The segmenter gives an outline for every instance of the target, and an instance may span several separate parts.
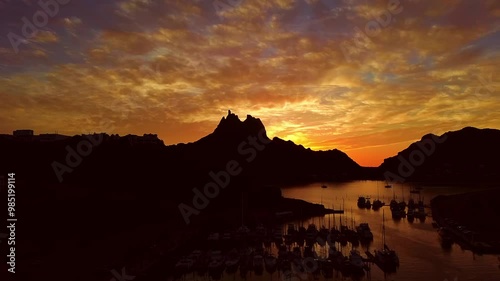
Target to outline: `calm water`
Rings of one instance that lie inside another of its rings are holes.
[[[358,181],[342,183],[326,183],[328,188],[324,189],[320,188],[323,183],[287,187],[282,189],[283,196],[290,198],[295,198],[317,203],[322,203],[327,207],[337,209],[344,208],[345,212],[341,219],[339,214],[313,218],[306,221],[295,221],[296,225],[303,224],[306,228],[309,223],[314,223],[318,228],[322,225],[329,227],[340,224],[340,219],[349,225],[368,222],[374,235],[374,242],[367,246],[357,246],[364,257],[366,249],[371,252],[382,247],[382,225],[383,211],[385,215],[386,239],[387,245],[398,253],[401,264],[397,272],[386,276],[377,266],[373,265],[370,275],[366,275],[360,280],[380,280],[437,281],[452,280],[463,281],[469,280],[488,281],[500,281],[499,259],[494,255],[475,255],[470,251],[461,249],[460,245],[454,244],[450,249],[443,249],[439,242],[437,231],[432,226],[432,218],[428,217],[424,222],[416,219],[412,224],[405,219],[397,221],[393,220],[388,206],[382,208],[378,211],[357,208],[357,200],[359,196],[369,196],[372,202],[378,197],[388,205],[394,194],[399,202],[403,197],[407,203],[410,196],[410,186],[395,185],[391,188],[384,188],[385,182],[367,181]],[[430,205],[430,199],[439,194],[455,194],[475,190],[471,187],[424,187],[421,193],[426,205]],[[270,275],[265,272],[262,276],[248,275],[246,280],[281,280],[302,281],[306,280],[326,280],[321,276],[316,279],[311,275],[305,279],[295,276],[291,279],[285,279],[277,273]],[[238,273],[234,274],[224,273],[222,280],[243,280]],[[328,246],[322,247],[316,244],[316,251],[319,255],[328,253]],[[184,280],[207,280],[195,275],[184,276]],[[351,249],[351,244],[341,250],[346,255]],[[337,277],[328,280],[352,280],[343,278],[339,273]],[[412,194],[413,198],[417,203],[419,194]],[[426,210],[430,214],[430,209]]]
[[[380,199],[388,205],[395,192],[398,202],[403,196],[407,203],[410,195],[410,186],[395,185],[391,188],[384,188],[384,182],[368,181],[359,181],[343,183],[330,183],[326,189],[320,188],[321,183],[291,187],[282,190],[284,197],[303,199],[307,201],[321,203],[328,207],[341,208],[344,203],[346,214],[341,217],[351,223],[351,216],[357,225],[362,222],[368,222],[374,235],[374,241],[369,250],[372,252],[381,246],[382,210],[385,210],[386,241],[389,247],[395,249],[399,256],[401,264],[397,273],[385,277],[381,270],[374,266],[371,271],[371,280],[455,280],[463,281],[467,280],[496,281],[500,280],[499,262],[497,256],[491,255],[476,256],[470,251],[462,250],[460,246],[454,243],[451,249],[443,249],[439,242],[437,232],[432,226],[432,218],[428,217],[424,223],[416,219],[412,224],[405,219],[398,221],[393,220],[388,206],[376,211],[357,208],[357,200],[359,196],[370,196],[372,203],[379,195]],[[471,187],[424,187],[421,194],[427,206],[431,198],[439,194],[454,194],[470,191]],[[315,218],[316,225],[320,221],[327,226],[333,223],[332,216],[323,218]],[[339,222],[339,215],[335,215],[337,226]],[[418,194],[412,194],[414,199],[418,200]],[[369,280],[366,276],[363,280]],[[360,252],[365,252],[365,248]]]

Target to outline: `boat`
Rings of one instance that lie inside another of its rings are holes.
[[[372,205],[371,202],[369,198],[367,198],[365,204],[365,208],[367,209],[371,209]]]
[[[396,201],[396,197],[394,192],[393,194],[393,198],[390,202],[390,209],[393,210],[398,208],[399,206],[398,202]]]
[[[192,269],[193,269],[195,264],[195,260],[191,258],[187,257],[183,257],[176,263],[175,268],[176,273],[180,276],[181,276],[184,274],[190,273]]]
[[[328,279],[332,278],[334,275],[334,266],[332,261],[328,259],[324,260],[321,260],[321,264],[320,265],[321,271],[324,277]]]
[[[392,216],[392,217],[394,220],[398,220],[402,219],[406,215],[405,211],[398,208],[391,210]]]
[[[312,242],[314,243],[316,238],[318,234],[318,229],[317,231],[316,225],[310,223],[306,231],[306,238],[307,242]]]
[[[253,269],[256,275],[262,275],[264,267],[264,263],[262,255],[255,255],[253,258]]]
[[[425,207],[422,205],[421,204],[418,208],[418,212],[416,214],[418,215],[416,215],[421,221],[425,221],[425,220],[427,216],[426,212],[425,211]]]
[[[245,279],[248,272],[249,271],[253,268],[252,257],[253,252],[249,249],[247,249],[247,250],[241,253],[240,264],[239,268],[240,276],[244,279]]]
[[[317,259],[318,257],[317,253],[316,252],[313,247],[309,246],[306,246],[304,249],[304,255],[303,253],[304,258],[310,258]]]
[[[399,265],[399,258],[396,252],[392,250],[386,245],[385,228],[385,216],[383,213],[382,238],[383,249],[375,251],[374,262],[382,271],[387,272],[395,272]]]
[[[357,205],[359,208],[364,208],[366,203],[366,198],[362,196],[361,196],[358,198]]]
[[[409,207],[407,214],[407,219],[409,222],[413,222],[415,218],[415,213],[414,209],[410,208]]]
[[[222,269],[223,270],[225,265],[225,261],[223,256],[222,255],[221,251],[212,251],[210,255],[210,261],[208,266],[209,270],[209,272],[212,272],[217,271]]]
[[[365,263],[364,265],[363,259],[359,252],[359,251],[353,249],[353,250],[350,251],[349,260],[350,270],[349,268],[350,273],[356,276],[359,276],[364,275],[364,269]]]
[[[383,187],[388,188],[392,188],[392,185],[387,182],[385,183],[387,184]]]
[[[407,205],[404,198],[404,187],[405,186],[401,185],[402,191],[402,201],[398,203],[399,208],[404,211]]]
[[[327,244],[330,248],[335,247],[335,235],[331,232],[330,232],[327,237],[326,242]]]
[[[410,209],[414,209],[416,206],[415,202],[413,198],[410,198],[408,204],[408,208]]]
[[[226,272],[229,273],[235,273],[237,270],[240,260],[240,256],[237,251],[238,250],[234,249],[230,251],[227,257],[225,262]]]
[[[326,189],[328,186],[324,184],[320,186],[322,187],[320,188]]]
[[[270,274],[272,274],[276,271],[278,262],[277,258],[271,254],[267,254],[264,258],[265,267],[266,271]]]
[[[366,241],[372,241],[373,239],[373,233],[372,233],[368,223],[361,223],[360,225],[356,227],[356,229],[360,239]]]
[[[281,245],[283,241],[283,236],[282,229],[280,228],[275,228],[273,232],[273,241],[274,241],[276,245]]]
[[[295,258],[297,259],[301,259],[302,257],[301,251],[300,247],[294,247],[292,253],[295,260]]]
[[[372,209],[374,210],[378,210],[386,204],[382,202],[382,201],[378,199],[374,201],[372,205]]]
[[[328,259],[331,260],[335,269],[339,270],[343,264],[344,258],[343,254],[335,248],[334,247],[329,249],[329,254]]]
[[[378,210],[383,206],[386,204],[382,202],[379,198],[379,194],[378,183],[377,184],[377,199],[375,200],[374,201],[372,205],[373,210]]]
[[[454,242],[452,235],[450,231],[447,227],[440,227],[438,231],[439,236],[442,244],[449,245],[453,244],[453,240]]]
[[[199,276],[204,276],[208,271],[209,257],[205,254],[203,254],[197,259],[194,265],[194,268],[196,272]]]

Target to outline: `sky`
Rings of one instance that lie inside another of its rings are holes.
[[[243,120],[249,114],[262,120],[270,137],[279,137],[315,150],[340,149],[362,166],[376,166],[428,133],[441,134],[468,126],[500,129],[500,99],[498,92],[500,1],[493,0],[177,0],[0,0],[0,133],[10,133],[17,129],[33,129],[35,134],[56,132],[69,135],[97,132],[117,133],[121,135],[155,133],[167,144],[195,141],[212,132],[229,108]]]

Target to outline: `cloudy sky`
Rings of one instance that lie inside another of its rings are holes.
[[[375,166],[427,133],[440,134],[467,126],[500,128],[499,66],[500,24],[500,1],[493,0],[181,0],[41,0],[52,4],[43,8],[34,0],[0,0],[0,133],[11,133],[14,129],[30,128],[37,134],[56,132],[69,135],[93,132],[132,134],[156,133],[168,144],[195,141],[212,131],[229,108],[243,119],[249,114],[262,120],[270,137],[278,136],[317,150],[337,148],[345,152],[361,165]]]

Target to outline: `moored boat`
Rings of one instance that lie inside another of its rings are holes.
[[[271,254],[267,254],[264,258],[265,268],[268,273],[271,274],[275,272],[277,268],[278,261],[276,257]]]
[[[385,272],[395,272],[399,265],[399,258],[395,251],[390,249],[386,244],[385,235],[385,216],[383,213],[383,223],[382,227],[383,231],[382,234],[382,239],[383,249],[375,251],[374,259],[374,263],[381,269]]]
[[[355,276],[359,276],[364,275],[364,264],[363,259],[358,250],[352,250],[350,251],[349,260],[350,268],[349,270],[351,274]]]
[[[229,273],[235,273],[237,270],[240,260],[240,256],[236,249],[234,249],[229,252],[225,262],[226,271]]]
[[[365,208],[367,209],[371,209],[372,205],[371,202],[369,198],[367,198],[365,204]]]
[[[366,241],[372,241],[373,239],[373,233],[372,233],[368,223],[361,223],[360,225],[356,227],[356,229],[360,239]]]
[[[357,205],[359,208],[364,208],[366,203],[366,198],[362,196],[361,196],[358,198]]]
[[[264,263],[262,255],[255,255],[253,258],[253,269],[256,275],[262,275],[264,267]]]

